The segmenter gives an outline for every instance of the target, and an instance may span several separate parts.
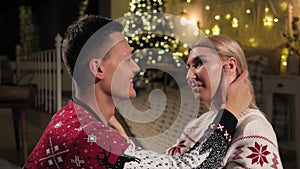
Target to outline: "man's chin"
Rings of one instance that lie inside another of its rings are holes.
[[[136,97],[136,92],[133,88],[133,90],[129,92],[129,98],[131,99]]]

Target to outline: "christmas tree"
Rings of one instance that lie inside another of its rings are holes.
[[[19,15],[20,24],[19,28],[20,28],[19,32],[20,38],[20,42],[19,42],[22,48],[21,52],[21,56],[26,57],[26,55],[30,54],[39,49],[39,32],[36,20],[35,19],[32,12],[31,6],[21,5],[19,9],[20,14]]]
[[[134,59],[144,71],[141,73],[145,80],[146,84],[151,81],[152,82],[158,81],[174,85],[174,84],[181,85],[187,81],[185,80],[186,70],[184,60],[187,59],[190,42],[187,42],[200,35],[198,27],[187,22],[183,26],[182,21],[179,17],[164,13],[165,9],[166,0],[131,0],[129,7],[129,12],[125,13],[124,33],[128,38],[129,43],[133,49]],[[189,27],[193,27],[191,32]]]
[[[149,65],[160,64],[164,64],[173,65],[179,67],[183,66],[180,60],[186,57],[188,53],[188,45],[181,41],[177,38],[175,38],[176,34],[174,31],[174,19],[171,15],[164,14],[165,10],[165,4],[166,0],[132,0],[129,5],[129,12],[125,13],[125,17],[130,17],[130,19],[126,21],[125,28],[125,34],[129,34],[128,39],[129,44],[133,47],[135,55],[135,61]],[[133,32],[131,34],[127,32]]]

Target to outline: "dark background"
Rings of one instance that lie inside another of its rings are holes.
[[[79,6],[82,0],[0,0],[0,35],[1,39],[0,44],[0,55],[5,55],[11,60],[15,60],[15,47],[19,41],[19,5],[31,5],[33,14],[38,26],[39,32],[40,49],[47,49],[54,48],[54,38],[57,33],[59,33],[63,36],[64,31],[66,30],[67,26],[77,19],[79,14]],[[86,10],[86,14],[99,14],[110,18],[110,0],[89,0],[89,4]]]

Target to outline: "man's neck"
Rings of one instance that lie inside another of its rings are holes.
[[[87,91],[77,90],[76,95],[77,98],[89,106],[103,122],[103,123],[108,124],[108,122],[115,112],[115,104],[111,96],[109,96],[100,91],[96,91],[92,92],[94,90]]]

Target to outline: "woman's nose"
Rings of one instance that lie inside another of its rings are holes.
[[[187,79],[188,81],[192,79],[191,78],[195,76],[192,70],[190,69],[188,69],[186,77],[186,81]]]

